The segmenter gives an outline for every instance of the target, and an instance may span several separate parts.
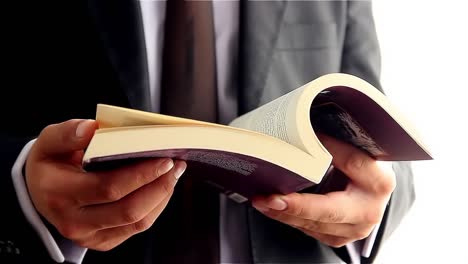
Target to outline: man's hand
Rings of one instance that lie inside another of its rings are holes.
[[[110,250],[135,234],[143,231],[150,227],[166,206],[173,192],[175,184],[186,168],[186,163],[182,161],[175,162],[170,159],[158,159],[147,161],[106,172],[85,172],[81,166],[81,162],[85,148],[89,143],[98,124],[91,120],[70,120],[65,122],[48,126],[43,130],[32,148],[26,164],[26,180],[28,189],[34,205],[41,215],[54,226],[65,237],[74,241],[81,246],[97,250]]]
[[[393,171],[386,170],[373,159],[363,152],[347,144],[326,136],[321,137],[322,142],[333,156],[332,164],[349,178],[349,183],[344,191],[337,191],[324,194],[304,194],[294,193],[287,195],[274,195],[267,197],[261,197],[253,199],[253,206],[267,216],[294,227],[328,245],[335,247],[340,247],[348,243],[367,237],[375,225],[381,221],[387,204],[396,184],[396,180]]]

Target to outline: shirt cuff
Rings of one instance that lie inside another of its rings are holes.
[[[379,222],[374,228],[367,238],[363,240],[359,240],[352,243],[346,244],[346,248],[350,257],[351,263],[355,264],[359,264],[361,259],[361,256],[366,258],[370,257],[371,252],[376,239],[377,234],[380,226]]]
[[[36,140],[36,138],[27,143],[23,148],[13,166],[11,172],[13,183],[19,204],[27,220],[38,234],[52,259],[57,262],[61,263],[65,261],[72,263],[81,264],[87,250],[87,248],[80,247],[71,241],[64,238],[55,239],[44,223],[41,219],[30,198],[26,185],[23,173],[23,167],[26,161],[31,148]]]

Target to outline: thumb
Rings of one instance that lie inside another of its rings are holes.
[[[72,153],[79,150],[84,150],[88,145],[98,125],[96,121],[92,120],[72,119],[61,123],[50,125],[43,129],[36,142],[37,151],[43,155],[54,155]]]

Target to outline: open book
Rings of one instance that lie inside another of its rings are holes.
[[[297,192],[320,183],[323,179],[331,164],[332,157],[319,140],[316,133],[324,133],[356,146],[378,160],[398,161],[403,160],[423,160],[432,159],[429,151],[413,126],[389,101],[381,92],[364,80],[347,74],[335,73],[322,76],[285,95],[235,119],[227,126],[108,105],[98,104],[96,116],[99,127],[86,150],[83,161],[84,168],[88,170],[96,170],[141,158],[164,157],[187,160],[190,174],[211,184],[235,200],[242,202],[256,195]]]

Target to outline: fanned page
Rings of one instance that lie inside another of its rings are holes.
[[[294,144],[289,138],[288,133],[288,126],[287,121],[292,119],[290,117],[286,117],[288,104],[295,104],[294,96],[292,94],[288,94],[266,104],[259,108],[241,117],[236,119],[228,125],[255,131],[273,136],[289,143]]]
[[[148,112],[127,108],[104,104],[97,104],[96,120],[99,122],[100,128],[124,127],[133,126],[158,125],[190,125],[213,126],[223,126],[213,123],[205,122],[196,120],[177,117]]]
[[[270,135],[280,139],[299,148],[313,156],[317,155],[317,150],[324,150],[314,136],[313,129],[308,118],[308,114],[312,100],[311,93],[307,93],[306,86],[303,86],[270,102],[239,117],[232,121],[229,125],[235,127],[251,130]],[[307,114],[305,118],[301,118],[303,113]],[[302,103],[308,101],[309,105]],[[305,138],[301,135],[309,135]],[[298,117],[300,120],[298,123]]]
[[[403,114],[398,111],[382,93],[370,84],[359,78],[348,74],[334,73],[322,76],[289,93],[246,114],[234,120],[230,125],[271,135],[287,142],[299,148],[317,158],[329,158],[329,154],[317,137],[314,130],[334,136],[368,152],[372,156],[381,160],[420,160],[431,159],[431,155],[416,130]]]

